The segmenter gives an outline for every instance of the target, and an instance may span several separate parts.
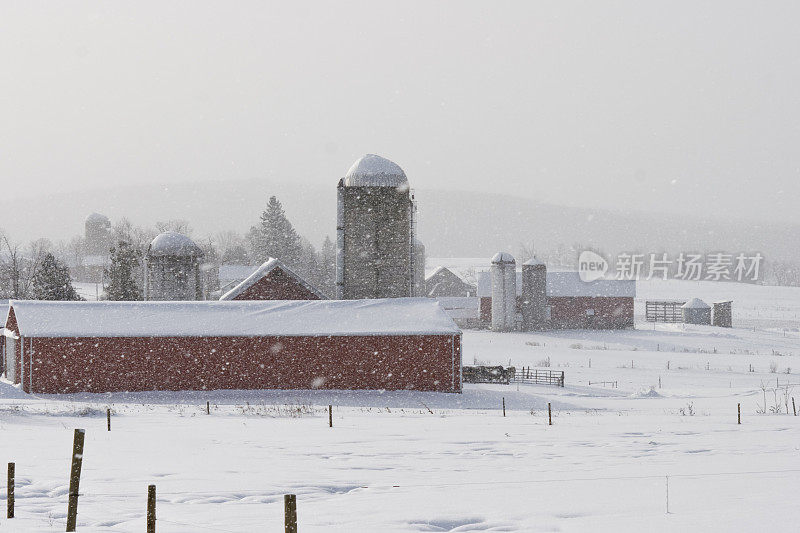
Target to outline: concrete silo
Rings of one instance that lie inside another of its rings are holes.
[[[419,239],[415,239],[413,247],[414,259],[413,266],[414,292],[414,296],[421,297],[426,296],[425,281],[425,246]]]
[[[111,245],[111,222],[107,216],[97,213],[92,213],[85,218],[85,233],[84,235],[87,255],[108,255]]]
[[[515,329],[516,303],[516,263],[514,258],[511,254],[504,252],[499,252],[491,259],[491,286],[492,300],[491,304],[492,314],[492,329],[496,331],[510,331]]]
[[[416,208],[405,173],[398,165],[380,156],[369,154],[356,161],[343,179],[338,182],[337,193],[337,299],[389,298],[414,296],[415,280],[414,219]],[[424,263],[418,267],[424,269]]]
[[[203,289],[200,272],[200,263],[204,253],[193,240],[186,236],[175,232],[166,232],[157,236],[149,245],[145,259],[145,273],[144,294],[145,300],[203,300]]]
[[[682,306],[682,311],[684,323],[703,325],[711,325],[711,306],[710,306],[699,298],[694,298]]]
[[[547,295],[546,286],[547,272],[546,265],[534,257],[522,264],[522,300],[521,304],[522,318],[522,331],[542,330],[546,328],[547,318]]]

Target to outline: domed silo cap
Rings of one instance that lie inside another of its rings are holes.
[[[504,252],[498,252],[492,257],[491,262],[493,264],[515,264],[516,262],[514,258],[510,253]]]
[[[545,263],[534,256],[533,256],[522,264],[525,266],[536,266],[545,265]]]
[[[344,187],[390,187],[399,188],[408,187],[408,181],[404,172],[400,166],[393,162],[378,155],[372,154],[368,154],[358,159],[351,167],[344,178]]]
[[[185,235],[175,232],[170,231],[161,234],[154,238],[150,244],[148,250],[148,254],[152,256],[194,257],[199,257],[203,255],[202,251],[194,241]]]

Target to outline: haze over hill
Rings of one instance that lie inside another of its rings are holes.
[[[610,253],[625,251],[678,253],[684,251],[762,252],[768,260],[800,259],[800,251],[793,245],[800,227],[787,224],[756,222],[748,220],[722,221],[712,213],[689,217],[684,215],[636,212],[621,213],[599,208],[566,207],[508,195],[417,188],[416,195],[419,204],[418,232],[431,257],[489,257],[500,248],[515,252],[523,244],[545,251],[576,244],[595,247]],[[185,218],[193,229],[195,238],[201,238],[227,229],[244,233],[257,222],[269,196],[274,194],[281,200],[288,216],[299,232],[318,247],[326,235],[335,238],[336,197],[334,177],[328,187],[316,187],[287,182],[255,180],[159,185],[97,189],[11,201],[7,199],[0,201],[0,225],[16,242],[45,237],[55,241],[82,234],[84,217],[94,211],[104,213],[115,222],[125,216],[137,225],[150,226],[159,221]]]

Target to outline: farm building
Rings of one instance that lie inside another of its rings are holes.
[[[578,272],[546,272],[547,327],[553,329],[618,329],[634,327],[634,316],[635,280],[609,280],[603,279],[587,282],[581,280]],[[492,322],[492,284],[491,273],[481,271],[478,275],[478,295],[480,299],[480,314],[482,323],[487,324]],[[516,272],[517,310],[522,308],[522,272]]]
[[[277,259],[270,258],[242,281],[223,295],[219,300],[322,300],[327,298],[322,292],[308,283]]]
[[[698,298],[694,298],[687,302],[681,307],[683,316],[683,321],[688,324],[711,325],[711,314],[712,308],[704,301]]]
[[[169,231],[160,234],[153,239],[148,248],[145,258],[144,300],[202,300],[205,292],[201,277],[200,263],[204,254],[198,245],[188,237],[179,233]]]
[[[439,266],[425,278],[425,296],[434,298],[453,297],[473,297],[477,295],[477,290],[475,286],[468,283],[455,273],[446,267]]]
[[[11,301],[4,329],[8,380],[22,384],[23,391],[39,393],[102,392],[157,390],[268,389],[400,389],[448,392],[461,392],[461,332],[436,302],[426,299],[397,299],[393,300],[111,302]]]
[[[424,263],[416,264],[424,250],[415,246],[415,220],[416,204],[405,173],[397,164],[378,155],[367,154],[356,161],[337,185],[337,239],[336,282],[338,299],[391,298],[415,296],[415,288],[419,276],[418,269],[424,269]]]

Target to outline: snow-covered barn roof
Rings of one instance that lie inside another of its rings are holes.
[[[349,187],[399,187],[408,186],[407,178],[401,167],[395,163],[378,155],[372,154],[368,154],[358,159],[351,167],[344,178],[344,186]]]
[[[318,289],[309,284],[276,258],[270,258],[254,271],[250,275],[237,285],[220,297],[220,300],[232,300],[251,287],[261,279],[277,268],[293,278],[301,285],[321,299],[327,299],[327,297]]]
[[[635,280],[602,279],[589,282],[582,281],[578,272],[567,271],[559,272],[547,271],[546,287],[547,297],[636,297],[636,284]],[[478,277],[478,297],[491,297],[491,272],[479,272]],[[516,290],[518,297],[522,292],[522,272],[517,272]]]
[[[453,275],[465,283],[468,284],[468,283],[460,273],[453,270],[447,267],[443,266],[439,266],[430,271],[425,276],[426,282],[438,274],[446,271]]]
[[[263,301],[85,302],[12,300],[10,304],[16,318],[21,335],[27,337],[209,337],[395,335],[414,334],[457,334],[461,331],[436,302],[425,298],[396,298],[367,300]]]

